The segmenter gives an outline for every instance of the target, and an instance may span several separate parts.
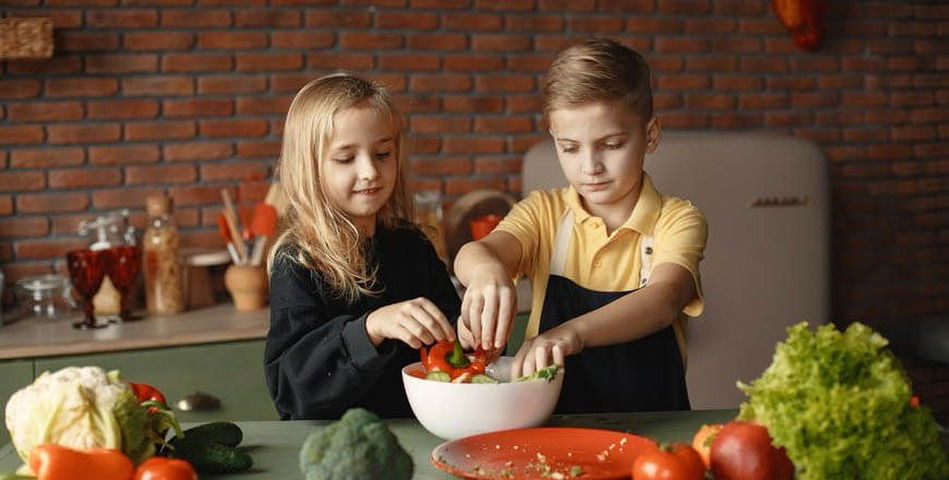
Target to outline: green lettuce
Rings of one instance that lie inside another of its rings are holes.
[[[930,410],[923,406],[915,408],[910,405],[911,385],[898,360],[886,347],[889,342],[864,324],[852,323],[843,333],[831,325],[821,325],[812,333],[804,322],[788,328],[788,338],[777,346],[772,364],[750,385],[738,383],[748,398],[741,406],[739,419],[751,420],[766,426],[775,444],[784,447],[797,469],[796,479],[811,480],[839,478],[860,479],[940,480],[949,478],[949,459],[939,440],[938,427]]]

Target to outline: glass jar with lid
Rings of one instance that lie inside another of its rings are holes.
[[[55,317],[72,311],[76,306],[71,296],[71,284],[66,276],[58,274],[46,274],[26,277],[16,281],[16,286],[23,298],[23,307],[35,317]]]

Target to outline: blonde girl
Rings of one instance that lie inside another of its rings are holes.
[[[373,82],[347,74],[333,74],[311,81],[297,93],[287,114],[282,151],[277,171],[288,205],[281,233],[268,261],[271,282],[271,322],[265,350],[265,376],[277,411],[283,419],[338,418],[348,408],[360,406],[387,418],[411,415],[401,382],[401,368],[417,359],[419,346],[456,338],[449,318],[456,319],[461,304],[445,267],[424,235],[411,222],[411,206],[404,180],[403,121],[384,88]]]

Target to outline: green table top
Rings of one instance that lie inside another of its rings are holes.
[[[254,459],[253,471],[233,475],[205,476],[201,478],[252,480],[261,479],[303,479],[298,464],[298,453],[306,437],[313,431],[328,423],[324,421],[271,421],[267,422],[237,422],[245,432],[243,444]],[[737,412],[733,410],[704,410],[696,411],[612,414],[589,414],[552,417],[546,426],[598,428],[628,432],[660,441],[690,442],[695,431],[704,423],[723,423],[733,418]],[[387,422],[406,450],[410,453],[415,463],[415,479],[448,479],[454,477],[435,468],[429,460],[432,450],[444,441],[428,432],[414,419],[398,419]],[[10,444],[0,449],[0,473],[12,472],[22,463]]]

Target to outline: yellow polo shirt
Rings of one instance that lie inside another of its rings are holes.
[[[530,338],[538,334],[555,236],[565,210],[570,207],[574,214],[573,234],[564,263],[564,276],[579,285],[590,290],[610,292],[635,290],[639,285],[642,264],[640,242],[644,235],[651,235],[654,239],[652,266],[672,262],[690,271],[695,283],[696,295],[683,309],[684,315],[696,317],[704,310],[699,265],[707,241],[707,225],[703,214],[687,200],[663,195],[657,191],[648,175],[644,173],[642,190],[633,211],[624,224],[608,235],[603,220],[590,214],[582,206],[578,192],[573,187],[533,192],[514,206],[497,228],[516,237],[521,246],[521,262],[517,269],[517,275],[527,275],[531,281],[533,297],[525,338]],[[681,318],[673,324],[681,353],[685,355],[685,343]]]

